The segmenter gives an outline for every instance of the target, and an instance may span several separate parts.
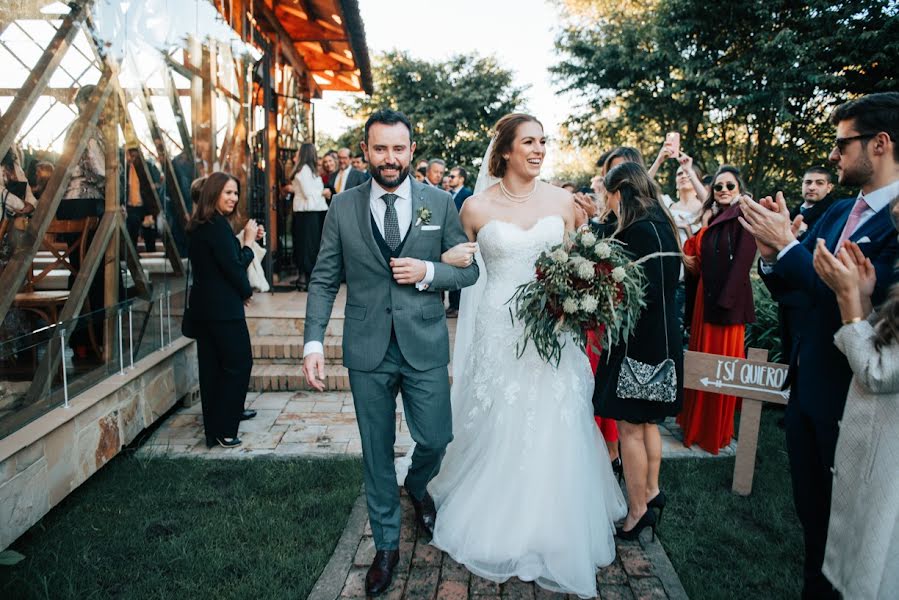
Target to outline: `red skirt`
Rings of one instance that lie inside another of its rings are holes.
[[[605,441],[613,443],[618,441],[619,437],[616,423],[613,419],[603,418],[595,415],[594,419],[602,434]],[[594,376],[600,359],[600,354],[593,350],[593,347],[601,351],[600,346],[599,339],[595,331],[591,331],[587,333],[588,340],[587,353]]]
[[[730,444],[734,431],[734,413],[738,406],[738,398],[734,396],[688,389],[684,391],[684,403],[682,411],[677,418],[677,422],[683,430],[684,438],[683,443],[687,447],[697,444],[711,454],[718,454],[719,450]],[[690,350],[739,358],[745,358],[744,340],[745,332],[745,325],[717,325],[703,322],[703,284],[700,279],[697,289],[691,325]]]

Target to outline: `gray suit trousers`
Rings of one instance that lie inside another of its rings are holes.
[[[365,492],[375,547],[379,550],[397,549],[399,545],[401,522],[400,498],[394,468],[394,452],[396,417],[396,399],[399,391],[402,395],[407,424],[416,446],[405,485],[416,498],[423,498],[428,483],[438,472],[447,446],[452,439],[452,419],[447,365],[423,371],[413,369],[404,358],[395,337],[392,337],[383,361],[372,371],[349,370],[349,374],[363,450]]]

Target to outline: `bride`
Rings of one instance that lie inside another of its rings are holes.
[[[558,368],[541,360],[531,343],[519,358],[516,348],[523,327],[512,318],[507,302],[518,286],[534,278],[534,262],[542,251],[563,241],[564,234],[575,227],[575,204],[570,193],[537,179],[545,156],[545,137],[541,123],[527,114],[509,114],[496,123],[496,132],[481,170],[475,195],[465,201],[460,219],[470,239],[477,242],[481,275],[477,286],[463,290],[454,356],[454,384],[452,388],[454,440],[449,446],[439,474],[429,484],[438,512],[432,543],[476,574],[499,583],[515,576],[556,592],[576,594],[583,598],[596,596],[596,568],[610,564],[615,559],[614,521],[625,517],[626,507],[610,465],[608,452],[593,419],[592,395],[594,380],[587,356],[572,340],[564,346]]]

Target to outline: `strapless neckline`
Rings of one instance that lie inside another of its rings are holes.
[[[495,218],[490,220],[482,226],[477,235],[478,236],[489,226],[502,224],[507,225],[521,232],[526,233],[531,231],[540,225],[544,221],[550,219],[557,218],[563,221],[564,226],[564,219],[561,215],[555,214],[546,215],[537,219],[533,224],[528,227],[524,227],[519,224]]]

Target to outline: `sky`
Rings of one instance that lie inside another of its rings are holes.
[[[413,57],[431,60],[443,60],[455,54],[477,51],[480,55],[494,55],[502,66],[513,71],[515,84],[530,86],[525,94],[526,109],[541,120],[550,136],[557,134],[558,126],[568,115],[568,105],[554,94],[548,69],[555,59],[554,39],[561,23],[557,9],[545,0],[457,0],[445,3],[426,0],[358,0],[370,55],[393,49],[408,51]],[[325,92],[323,99],[315,101],[317,130],[335,137],[347,129],[351,123],[336,108],[337,102],[344,94]]]

